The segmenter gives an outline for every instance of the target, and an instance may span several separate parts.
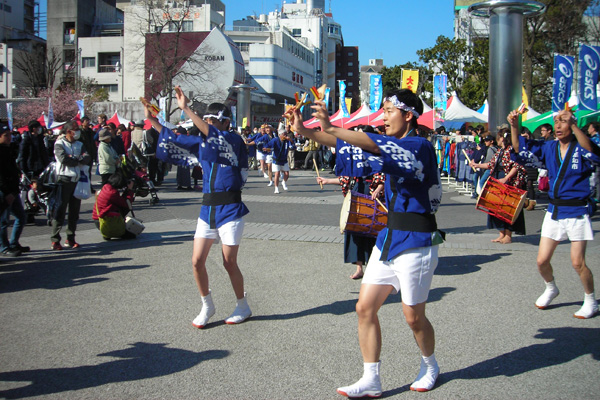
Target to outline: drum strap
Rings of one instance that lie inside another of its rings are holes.
[[[241,203],[242,200],[241,191],[228,191],[224,192],[203,193],[203,205],[210,206],[215,206],[231,204],[236,203]]]
[[[581,204],[565,204],[561,203],[570,200],[562,200],[558,199],[560,186],[568,169],[570,163],[577,144],[576,140],[573,140],[570,144],[568,149],[563,160],[561,160],[560,155],[560,147],[558,144],[556,147],[556,161],[560,166],[559,173],[555,181],[552,189],[554,199],[550,199],[550,203],[554,205],[552,216],[552,220],[557,220],[558,206],[578,206]],[[588,203],[582,204],[584,205]]]
[[[437,229],[436,219],[434,214],[427,214],[407,212],[389,212],[387,225],[388,229],[397,230],[417,232],[435,232]]]

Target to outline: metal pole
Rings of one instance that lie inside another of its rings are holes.
[[[237,102],[236,109],[237,113],[236,120],[236,126],[243,127],[243,120],[245,117],[248,125],[251,121],[250,117],[251,115],[251,90],[257,90],[257,88],[251,86],[246,84],[239,84],[241,85],[232,86],[230,89],[237,91]]]
[[[546,8],[544,4],[536,1],[520,0],[493,0],[470,5],[469,10],[472,15],[490,18],[489,47],[489,75],[488,98],[489,109],[488,116],[488,127],[490,131],[497,131],[497,127],[506,121],[506,117],[510,111],[515,109],[521,104],[522,94],[523,52],[523,18],[538,15],[544,12]]]

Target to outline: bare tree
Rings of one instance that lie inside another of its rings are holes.
[[[173,107],[174,87],[180,84],[188,96],[197,103],[205,104],[215,98],[216,93],[223,92],[223,88],[217,88],[213,82],[218,81],[217,70],[213,63],[205,61],[215,52],[205,44],[201,53],[198,49],[198,45],[208,36],[208,32],[191,31],[190,26],[193,22],[190,17],[200,9],[187,3],[177,8],[172,7],[172,2],[143,0],[137,2],[137,6],[130,8],[131,15],[137,20],[137,34],[145,39],[139,41],[134,50],[137,63],[136,68],[144,70],[145,96],[158,100],[161,96],[166,98],[166,120],[177,111],[177,107]],[[198,90],[189,90],[190,86]]]

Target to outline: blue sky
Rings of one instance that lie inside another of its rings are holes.
[[[391,66],[418,61],[417,50],[434,46],[439,34],[453,38],[453,0],[444,0],[325,0],[327,12],[330,6],[335,21],[341,25],[345,46],[359,46],[360,65],[367,65],[370,58],[383,58],[385,66]],[[232,27],[233,20],[242,19],[249,15],[267,13],[281,7],[283,0],[222,0],[226,6],[226,27]],[[40,0],[41,12],[46,12],[46,0]]]
[[[454,2],[450,0],[330,0],[324,0],[328,13],[330,4],[334,20],[341,25],[345,46],[359,46],[359,56],[361,65],[367,65],[369,59],[383,58],[385,66],[391,66],[418,61],[417,50],[434,46],[438,36],[443,35],[453,39]],[[226,27],[233,26],[233,20],[242,19],[249,15],[267,13],[281,7],[282,1],[268,0],[222,0],[226,6]]]

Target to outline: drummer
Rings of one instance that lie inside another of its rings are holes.
[[[340,176],[336,178],[330,178],[316,177],[318,184],[338,184],[341,186],[342,196],[347,196],[348,192],[354,191],[369,196],[372,200],[379,199],[384,200],[383,192],[385,179],[384,173],[378,173],[365,177],[360,177]],[[349,278],[356,280],[362,279],[364,274],[363,265],[368,261],[375,244],[375,237],[368,236],[345,229],[344,234],[344,263],[351,263],[356,265],[356,270]],[[354,130],[372,133],[376,133],[373,127],[369,125],[357,126]]]
[[[471,167],[485,169],[490,171],[490,176],[496,179],[503,184],[515,187],[522,190],[526,190],[526,184],[527,174],[525,168],[515,161],[516,155],[512,146],[510,131],[503,127],[498,130],[497,139],[499,149],[494,155],[492,159],[489,163],[477,163],[472,160],[468,163]],[[487,227],[490,229],[498,229],[500,236],[490,241],[504,244],[512,243],[512,238],[513,232],[520,235],[526,235],[524,214],[522,208],[515,222],[511,224],[491,215],[488,214]]]
[[[345,130],[331,125],[325,104],[319,101],[315,103],[313,116],[319,119],[323,131],[313,132],[303,127],[302,117],[297,109],[294,114],[294,126],[296,131],[327,146],[336,145],[336,175],[363,176],[378,172],[385,172],[385,197],[388,210],[388,226],[380,232],[364,275],[356,308],[358,316],[358,336],[364,363],[364,373],[361,379],[349,386],[337,388],[338,393],[348,397],[379,397],[382,393],[380,378],[380,355],[382,342],[381,329],[378,318],[378,311],[389,295],[401,291],[403,313],[421,351],[421,365],[415,381],[410,386],[411,390],[426,391],[433,389],[439,373],[439,368],[434,354],[435,340],[433,327],[425,315],[425,307],[434,272],[438,262],[438,245],[443,241],[437,227],[434,214],[440,205],[442,189],[433,145],[425,139],[416,136],[417,120],[423,110],[423,105],[418,96],[408,89],[389,91],[383,101],[384,121],[386,128],[386,136]]]
[[[537,259],[538,270],[545,282],[545,290],[535,303],[537,308],[545,310],[560,293],[554,280],[553,269],[550,261],[557,246],[562,240],[571,240],[571,258],[573,267],[579,276],[584,289],[584,301],[582,307],[573,316],[584,320],[592,317],[598,312],[598,305],[595,297],[593,276],[585,261],[586,242],[593,240],[593,234],[590,217],[593,213],[590,199],[591,195],[589,178],[596,165],[600,164],[600,149],[579,129],[572,111],[562,110],[554,118],[555,133],[557,140],[545,140],[540,141],[528,140],[519,135],[518,112],[512,111],[508,116],[513,141],[519,144],[519,155],[526,159],[538,158],[546,167],[550,181],[549,204],[542,226]]]

